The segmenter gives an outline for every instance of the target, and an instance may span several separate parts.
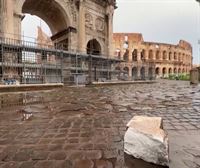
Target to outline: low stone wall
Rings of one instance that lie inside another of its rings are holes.
[[[62,87],[65,86],[61,83],[57,83],[59,84],[39,84],[31,85],[33,84],[23,85],[0,85],[0,92],[16,92],[31,91],[44,90],[48,90]]]

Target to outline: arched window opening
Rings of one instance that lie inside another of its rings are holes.
[[[177,68],[174,68],[174,74],[177,74]]]
[[[140,71],[140,76],[142,80],[145,80],[145,67],[142,67]]]
[[[178,74],[181,74],[181,68],[178,69]]]
[[[181,53],[179,53],[178,57],[178,61],[181,61]]]
[[[169,52],[169,60],[172,60],[172,52]]]
[[[128,61],[129,59],[128,60],[129,56],[129,50],[127,48],[123,56],[123,60]]]
[[[162,71],[163,78],[164,76],[165,78],[165,76],[167,73],[167,69],[164,67]]]
[[[144,61],[145,61],[145,55],[146,51],[143,49],[141,53],[141,60]]]
[[[165,51],[163,51],[163,60],[166,60],[167,58],[167,52]]]
[[[132,59],[133,61],[137,61],[137,57],[138,53],[137,49],[134,49],[133,53],[132,54]]]
[[[156,60],[160,60],[160,52],[158,51],[156,51]]]
[[[160,68],[158,66],[156,69],[156,74],[157,76],[160,75]]]
[[[134,80],[137,79],[138,74],[138,70],[137,67],[133,67],[132,70],[132,77]]]
[[[129,74],[129,68],[128,67],[124,67],[124,69],[123,70],[125,75],[128,76]]]
[[[174,60],[177,60],[177,54],[178,53],[174,52]]]
[[[149,60],[153,60],[153,51],[151,50],[149,50],[149,54],[148,58]]]
[[[172,68],[169,68],[169,69],[168,73],[171,74],[172,74]]]
[[[101,55],[101,47],[99,43],[96,39],[93,39],[89,41],[87,45],[87,54],[96,55]]]
[[[148,76],[151,81],[153,78],[153,68],[151,66],[148,70]]]

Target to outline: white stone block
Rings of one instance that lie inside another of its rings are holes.
[[[126,133],[125,132],[124,143],[124,152],[136,158],[141,159],[147,162],[157,164],[157,165],[168,166],[169,164],[168,140],[167,134],[165,132],[162,128],[162,118],[158,117],[135,116],[127,125],[128,129]]]

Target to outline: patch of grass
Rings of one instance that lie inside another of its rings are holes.
[[[177,74],[179,75],[175,74],[170,74],[168,78],[166,79],[172,80],[176,80],[189,81],[190,79],[190,74],[186,74],[184,73],[182,74]]]

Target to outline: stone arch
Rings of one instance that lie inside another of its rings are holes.
[[[144,61],[145,60],[145,56],[146,52],[145,49],[142,49],[141,54],[141,60]]]
[[[169,52],[169,59],[171,62],[172,58],[172,52]]]
[[[160,74],[160,68],[158,66],[155,71],[156,75],[159,76]]]
[[[132,70],[132,77],[133,79],[137,79],[138,74],[138,70],[137,67],[133,67]]]
[[[167,68],[165,66],[162,70],[162,74],[164,78],[167,73]]]
[[[181,61],[181,53],[179,53],[178,56],[178,61]]]
[[[156,60],[160,60],[160,51],[158,49],[156,52]]]
[[[177,60],[177,52],[174,52],[174,60]]]
[[[137,61],[138,50],[136,49],[134,49],[132,53],[132,61]]]
[[[177,74],[177,68],[174,68],[174,74]]]
[[[90,40],[87,44],[87,54],[97,55],[101,55],[101,46],[99,42],[95,39]]]
[[[181,68],[178,69],[178,74],[181,74]]]
[[[15,5],[15,9],[17,13],[26,13],[37,16],[44,20],[48,25],[53,35],[67,29],[68,27],[72,26],[72,21],[70,11],[70,7],[65,5],[67,3],[63,0],[51,0],[45,1],[47,0],[41,0],[36,2],[35,0],[18,0]]]
[[[140,76],[142,80],[145,80],[145,67],[142,67],[140,70]]]
[[[168,73],[168,74],[172,74],[173,73],[172,68],[169,68]]]
[[[123,68],[124,74],[126,74],[128,77],[129,73],[129,67],[125,67]]]
[[[149,67],[148,72],[148,76],[150,80],[152,80],[154,75],[154,74],[153,70],[154,72],[153,67]]]
[[[153,50],[149,50],[148,57],[149,60],[153,60]]]
[[[123,56],[123,60],[128,61],[129,59],[129,51],[130,50],[126,49],[124,55]]]
[[[163,51],[163,60],[166,60],[167,58],[167,52],[165,51]]]
[[[182,70],[182,73],[185,73],[186,72],[184,67]]]

